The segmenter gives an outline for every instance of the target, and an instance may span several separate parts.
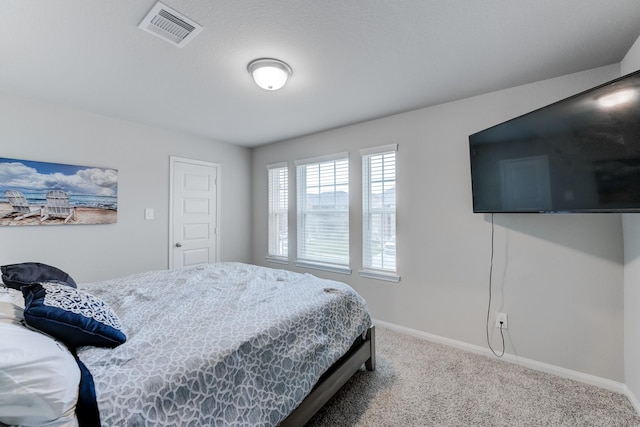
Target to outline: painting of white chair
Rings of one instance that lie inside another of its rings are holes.
[[[74,208],[70,205],[68,193],[58,190],[53,190],[46,193],[47,205],[46,205],[44,214],[41,219],[42,222],[50,218],[64,218],[64,222],[65,224],[74,217]]]
[[[117,224],[118,198],[118,171],[111,168],[55,163],[0,157],[0,229],[5,226],[44,226],[98,224]]]
[[[19,215],[14,218],[17,221],[21,220],[25,218],[37,215],[41,215],[42,211],[41,207],[33,207],[29,205],[24,194],[19,191],[13,190],[6,190],[4,194],[12,208],[12,211],[4,216]]]

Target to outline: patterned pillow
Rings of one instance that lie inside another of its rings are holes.
[[[44,283],[27,286],[22,289],[25,299],[24,317],[27,324],[61,341],[72,350],[80,346],[115,347],[125,342],[126,338],[117,316],[107,304],[98,298],[86,292],[57,283]]]
[[[2,274],[2,280],[6,286],[18,290],[23,286],[38,283],[45,281],[61,283],[71,287],[76,288],[77,286],[74,280],[65,272],[55,267],[45,264],[33,262],[26,262],[24,263],[5,265],[0,267]]]

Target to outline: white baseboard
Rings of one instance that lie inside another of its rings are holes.
[[[632,391],[625,385],[625,394],[628,398],[630,402],[638,414],[640,414],[640,402],[636,397]]]
[[[521,357],[506,353],[501,359],[507,362],[523,366],[539,371],[578,381],[603,388],[615,392],[623,394],[627,396],[638,413],[640,414],[640,405],[638,401],[628,389],[625,384],[600,377]],[[382,327],[436,343],[447,345],[471,352],[488,356],[495,357],[491,351],[487,348],[440,336],[409,328],[374,319],[373,323]]]

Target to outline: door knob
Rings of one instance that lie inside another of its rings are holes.
[[[182,247],[182,243],[178,242],[175,244],[175,247],[179,248]]]

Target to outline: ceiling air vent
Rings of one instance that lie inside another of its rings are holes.
[[[183,47],[197,35],[202,31],[203,27],[187,17],[159,2],[157,2],[138,26],[141,29],[165,40],[179,47]]]

